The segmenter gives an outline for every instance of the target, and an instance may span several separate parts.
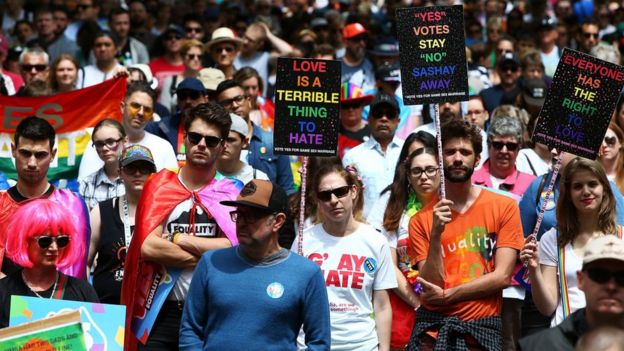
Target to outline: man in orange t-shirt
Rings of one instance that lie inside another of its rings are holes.
[[[447,199],[432,201],[411,218],[409,228],[409,247],[412,264],[416,264],[420,272],[421,295],[422,307],[417,310],[416,323],[411,337],[409,350],[428,350],[438,346],[451,349],[501,350],[501,318],[502,290],[510,284],[517,255],[523,244],[522,230],[518,206],[514,200],[471,184],[471,176],[478,163],[482,145],[479,131],[460,119],[450,119],[442,125],[443,159]]]

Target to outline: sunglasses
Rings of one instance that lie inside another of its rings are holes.
[[[51,246],[54,241],[58,249],[63,248],[68,245],[70,241],[70,237],[65,235],[61,235],[57,236],[38,236],[33,238],[41,249],[46,249]]]
[[[613,136],[611,137],[605,137],[604,140],[605,144],[609,145],[610,146],[614,146],[617,141],[617,137]]]
[[[199,27],[185,27],[185,31],[188,32],[194,32],[199,33],[203,30]]]
[[[254,224],[255,222],[273,213],[260,211],[255,210],[250,212],[231,211],[230,216],[231,220],[236,223],[243,221],[248,224]]]
[[[344,110],[357,109],[362,107],[362,104],[357,103],[355,104],[342,103],[340,106],[341,109]]]
[[[592,33],[582,32],[583,36],[585,39],[589,39],[590,37],[597,38],[598,38],[598,33]]]
[[[593,281],[599,284],[604,284],[608,282],[614,277],[616,284],[620,287],[624,287],[624,271],[619,271],[615,272],[601,268],[587,268],[586,271],[589,278]]]
[[[504,72],[509,72],[507,71],[513,72],[517,72],[519,68],[518,67],[510,66],[503,66],[502,68],[501,66],[501,71]]]
[[[176,92],[176,93],[178,100],[183,101],[188,99],[195,100],[199,99],[201,97],[201,93],[197,91],[191,90],[182,90],[184,91],[180,91]]]
[[[196,145],[200,143],[203,138],[204,141],[206,146],[210,148],[216,147],[223,139],[215,136],[211,136],[209,135],[205,136],[201,134],[193,132],[188,132],[187,134],[187,138],[191,144]]]
[[[317,198],[322,201],[330,201],[331,199],[332,194],[336,196],[336,198],[342,198],[346,196],[350,191],[351,190],[351,186],[347,185],[342,187],[336,188],[331,190],[321,191],[317,193]]]
[[[143,114],[145,118],[150,119],[152,118],[154,111],[152,107],[150,107],[140,104],[136,102],[130,102],[128,105],[130,114],[133,116],[137,115],[140,111],[142,107],[143,111]]]
[[[48,66],[43,64],[29,65],[31,64],[24,64],[21,66],[23,71],[28,72],[32,71],[34,68],[37,72],[41,72],[47,70]]]
[[[213,47],[211,51],[211,52],[216,53],[221,53],[224,51],[227,53],[231,53],[236,49],[232,46],[220,46],[218,47]]]
[[[502,150],[504,146],[505,147],[506,147],[508,151],[515,151],[519,147],[518,143],[511,142],[507,142],[491,141],[491,146],[497,150]]]
[[[164,38],[166,39],[164,40],[168,41],[175,40],[179,40],[183,38],[179,35],[171,35]]]
[[[142,175],[148,175],[154,172],[154,168],[150,166],[146,166],[139,163],[132,163],[122,167],[122,170],[127,174],[132,175],[137,173],[137,171]]]
[[[201,58],[201,55],[199,54],[188,54],[187,53],[186,58],[190,60],[199,59]]]
[[[410,175],[416,178],[420,178],[421,177],[423,173],[429,178],[433,177],[434,176],[438,173],[438,168],[434,167],[428,167],[424,169],[417,167],[413,167],[415,168],[410,169]]]
[[[109,148],[109,149],[113,149],[117,147],[122,138],[117,139],[111,139],[113,138],[108,139],[99,141],[94,141],[92,146],[96,148],[96,150],[100,150],[104,148],[105,146]]]

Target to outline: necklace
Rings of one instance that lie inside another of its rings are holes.
[[[40,298],[45,298],[31,288],[30,285],[25,277],[23,273],[21,275],[23,281],[30,291]],[[48,299],[52,299],[56,291],[59,279],[59,275],[57,272],[56,276],[55,283],[54,283],[52,291]]]

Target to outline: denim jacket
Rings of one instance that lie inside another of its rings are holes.
[[[277,155],[273,153],[273,135],[263,130],[254,124],[253,127],[253,134],[250,140],[247,159],[247,163],[253,167],[267,174],[270,179],[282,187],[289,195],[295,192],[292,172],[290,164],[290,159],[288,155]]]

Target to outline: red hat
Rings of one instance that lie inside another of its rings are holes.
[[[365,95],[361,87],[353,83],[345,82],[341,84],[340,103],[360,103],[364,105],[369,105],[372,101],[374,99],[374,95]]]
[[[368,34],[368,32],[361,23],[353,23],[346,26],[345,26],[342,32],[343,37],[344,39],[348,39],[364,34]]]

